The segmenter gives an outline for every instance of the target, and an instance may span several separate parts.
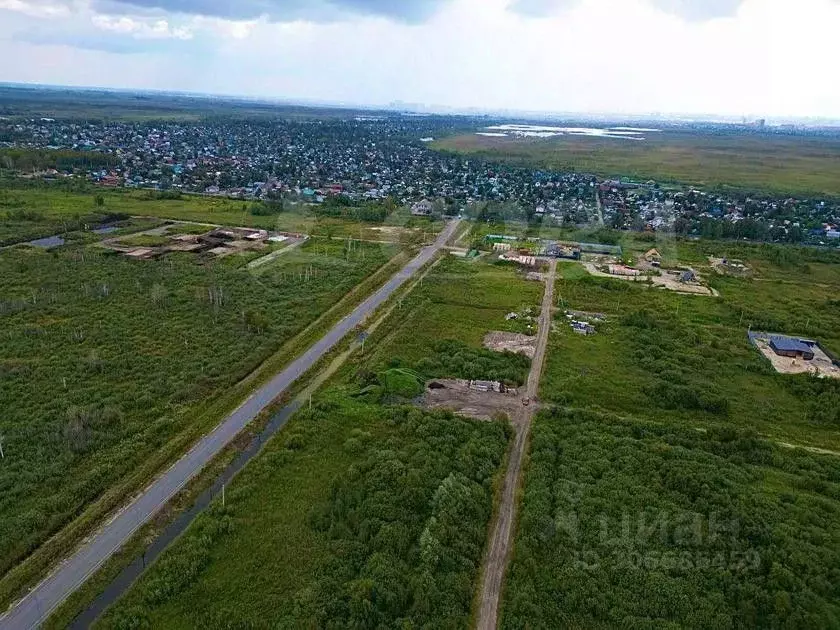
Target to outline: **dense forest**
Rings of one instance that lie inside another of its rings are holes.
[[[703,431],[628,420],[599,413],[569,410],[542,413],[536,423],[515,550],[503,610],[503,628],[566,627],[683,628],[837,628],[840,622],[840,459],[781,448],[746,431],[731,429]]]
[[[310,410],[302,411],[283,434],[231,484],[226,507],[215,503],[141,579],[137,586],[100,621],[99,627],[120,628],[200,626],[207,628],[466,628],[492,506],[493,481],[505,451],[509,432],[503,424],[468,421],[443,412],[429,413],[409,407],[384,408],[327,395]],[[253,562],[231,562],[230,554],[253,558]],[[313,456],[324,465],[312,467]]]

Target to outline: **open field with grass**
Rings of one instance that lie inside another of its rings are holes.
[[[86,224],[96,225],[110,215],[148,217],[256,228],[333,237],[346,237],[376,241],[418,241],[440,231],[442,223],[411,217],[407,212],[399,210],[388,216],[383,223],[361,222],[348,218],[319,216],[317,207],[302,204],[289,206],[287,211],[265,215],[253,213],[262,209],[256,202],[187,194],[171,196],[143,190],[92,190],[88,192],[73,192],[54,187],[0,187],[0,246],[80,229]]]
[[[702,431],[667,421],[648,421],[583,410],[542,411],[535,423],[514,553],[504,597],[501,627],[508,629],[541,627],[616,628],[830,628],[840,621],[840,586],[836,576],[840,557],[840,457],[789,450],[735,427]]]
[[[589,137],[565,136],[547,139],[486,137],[470,134],[444,138],[433,144],[433,148],[517,164],[596,174],[605,177],[629,177],[641,180],[655,179],[660,182],[681,183],[714,188],[731,188],[787,194],[840,196],[840,180],[835,176],[840,170],[840,139],[836,138],[758,134],[718,134],[668,130],[661,133],[648,133],[645,141],[629,141]]]
[[[217,505],[201,517],[190,529],[100,622],[101,627],[132,627],[136,622],[176,628],[196,625],[195,611],[201,608],[201,625],[259,625],[268,620],[277,627],[422,627],[462,627],[467,626],[492,507],[496,479],[509,434],[503,424],[464,420],[443,412],[427,412],[404,405],[417,393],[406,390],[399,377],[413,374],[417,365],[430,377],[442,377],[473,365],[434,364],[444,340],[490,371],[474,375],[487,378],[502,365],[485,357],[480,344],[485,332],[506,326],[505,315],[538,301],[542,285],[525,281],[509,268],[448,258],[439,263],[366,342],[365,352],[355,356],[314,399],[312,410],[301,411],[228,488],[225,507]],[[440,309],[455,317],[453,326],[434,315]]]
[[[0,339],[0,395],[5,411],[0,423],[5,457],[0,473],[0,572],[4,574],[115,484],[164,454],[200,435],[220,419],[213,406],[237,384],[397,253],[394,246],[361,243],[349,249],[344,242],[314,239],[265,268],[257,278],[235,256],[212,264],[187,255],[172,255],[157,261],[132,261],[77,243],[49,251],[15,247],[0,252],[0,313],[4,328]]]
[[[832,253],[767,246],[728,246],[702,242],[677,244],[677,255],[683,263],[695,265],[722,296],[718,298],[675,294],[613,279],[588,277],[578,263],[561,264],[563,278],[556,287],[561,306],[557,333],[551,338],[547,369],[542,384],[542,399],[563,406],[596,408],[686,426],[747,428],[786,441],[840,450],[837,429],[840,425],[840,387],[831,381],[779,375],[747,339],[747,328],[812,337],[834,352],[840,352],[840,310],[834,297],[840,289],[840,262],[806,262],[810,256],[829,261]],[[708,270],[707,254],[730,250],[756,270],[753,278],[723,277]],[[595,337],[574,335],[561,312],[565,309],[604,313],[610,318]]]

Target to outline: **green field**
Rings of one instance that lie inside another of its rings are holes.
[[[798,136],[698,133],[683,131],[648,133],[645,141],[633,142],[610,139],[567,136],[544,139],[483,137],[473,134],[448,137],[433,143],[435,149],[479,156],[525,166],[539,166],[565,171],[574,171],[615,178],[624,177],[718,188],[731,188],[787,194],[840,196],[840,139]]]
[[[541,400],[553,405],[537,416],[513,557],[503,602],[503,627],[668,628],[836,627],[840,621],[837,567],[840,560],[840,438],[840,381],[778,374],[747,340],[747,328],[815,337],[829,349],[840,351],[839,260],[835,254],[818,250],[701,242],[675,242],[669,256],[702,269],[721,298],[680,295],[618,280],[590,277],[578,263],[561,264],[557,292],[560,307],[541,386]],[[708,254],[735,256],[748,262],[755,274],[750,280],[718,276],[703,266]],[[561,308],[603,313],[609,317],[594,337],[573,335]],[[835,451],[834,455],[789,448],[789,444]]]
[[[509,434],[503,424],[472,421],[405,406],[395,376],[413,374],[413,366],[424,365],[429,377],[455,376],[474,365],[432,365],[442,340],[456,346],[491,372],[500,366],[482,356],[481,339],[486,332],[506,326],[505,313],[539,302],[542,285],[524,281],[511,268],[445,258],[367,341],[365,354],[356,355],[314,401],[313,409],[302,412],[227,489],[226,508],[216,505],[201,518],[100,622],[101,627],[193,627],[197,623],[211,627],[400,627],[461,628],[468,624],[499,469]],[[510,356],[497,355],[502,362],[512,361]]]
[[[164,456],[171,457],[221,419],[214,405],[237,384],[397,253],[394,246],[361,243],[348,250],[345,242],[313,239],[264,268],[258,278],[242,267],[246,258],[229,257],[219,262],[207,262],[188,255],[171,255],[156,261],[132,261],[81,243],[47,251],[30,248],[10,248],[0,252],[0,311],[4,326],[0,341],[0,398],[4,411],[0,421],[5,457],[0,475],[0,575],[14,566],[116,484]]]
[[[556,291],[564,308],[608,314],[609,321],[597,336],[587,338],[574,335],[560,312],[559,332],[551,337],[542,391],[544,401],[572,407],[592,407],[654,420],[661,419],[683,426],[731,426],[751,429],[787,441],[840,450],[838,437],[840,382],[777,374],[766,359],[748,342],[747,328],[817,338],[827,349],[840,353],[840,310],[834,297],[840,289],[840,259],[834,254],[817,250],[681,242],[674,253],[682,262],[694,264],[722,295],[716,299],[647,289],[639,284],[588,276],[577,263],[561,264],[562,277]],[[751,279],[722,277],[705,268],[707,253],[737,257],[747,260],[756,275]],[[812,260],[837,260],[832,264]]]
[[[257,203],[225,198],[194,195],[169,195],[143,190],[92,190],[84,192],[65,191],[56,186],[27,188],[19,187],[0,187],[0,246],[80,229],[96,225],[109,216],[149,217],[285,231],[332,237],[340,237],[380,241],[401,241],[421,240],[441,230],[442,223],[410,217],[406,211],[398,210],[387,217],[383,223],[366,222],[320,215],[317,207],[304,205],[290,205],[286,212],[264,215],[254,213],[261,208]]]

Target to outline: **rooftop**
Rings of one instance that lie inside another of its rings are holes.
[[[776,349],[784,351],[789,351],[801,353],[808,353],[813,351],[811,346],[803,341],[796,339],[785,337],[775,336],[777,337],[771,337],[771,342]]]

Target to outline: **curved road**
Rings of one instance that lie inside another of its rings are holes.
[[[12,606],[0,620],[0,630],[19,630],[37,627],[72,593],[78,588],[123,544],[241,432],[259,413],[313,366],[341,340],[380,306],[420,268],[430,261],[454,234],[460,221],[454,219],[445,228],[433,245],[426,247],[391,279],[330,330],[316,343],[269,382],[258,390],[211,432],[196,443],[194,447],[153,483],[140,495],[91,537],[24,598]]]

